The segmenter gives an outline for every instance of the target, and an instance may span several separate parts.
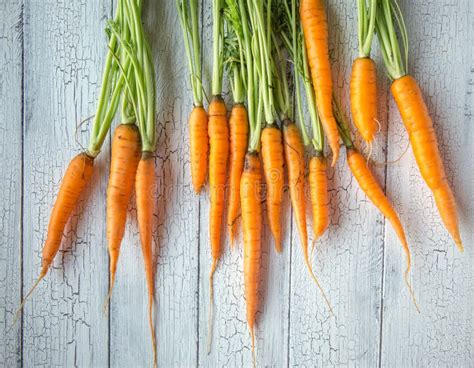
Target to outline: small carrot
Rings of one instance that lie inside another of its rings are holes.
[[[333,114],[332,105],[332,84],[331,67],[329,58],[328,43],[328,26],[325,7],[324,0],[300,0],[300,17],[304,35],[313,84],[316,96],[316,101],[322,124],[328,139],[329,145],[333,153],[332,166],[334,166],[338,158],[340,150],[338,128]]]
[[[409,292],[411,296],[416,309],[420,312],[412,287],[409,281],[409,274],[411,267],[411,256],[404,229],[397,213],[394,209],[390,201],[386,196],[368,166],[367,161],[357,150],[353,144],[346,118],[336,98],[334,101],[335,115],[339,125],[341,137],[346,147],[347,160],[350,170],[357,181],[360,187],[370,200],[391,224],[401,244],[406,256],[406,260],[407,264],[404,275],[404,279]]]
[[[109,181],[107,191],[107,229],[106,233],[110,260],[110,285],[106,305],[111,296],[114,284],[117,265],[121,243],[124,235],[127,213],[127,209],[133,189],[135,176],[140,158],[141,145],[139,132],[137,127],[132,124],[121,124],[115,130],[112,145],[110,172]]]
[[[359,30],[359,54],[358,58],[354,60],[352,71],[350,86],[350,97],[352,117],[355,125],[364,140],[371,145],[378,128],[377,119],[377,83],[376,66],[374,61],[370,57],[372,42],[375,30],[375,25],[377,4],[377,0],[370,0],[370,4],[367,8],[366,0],[358,0],[359,20],[358,18]]]
[[[267,190],[266,194],[267,206],[267,213],[270,227],[275,243],[275,248],[278,253],[282,252],[281,237],[281,229],[280,218],[281,206],[283,199],[284,177],[284,157],[282,139],[282,134],[280,129],[275,123],[266,126],[262,131],[261,136],[261,149],[265,179]]]
[[[188,124],[190,137],[190,155],[192,182],[195,192],[199,193],[205,182],[207,173],[209,144],[208,133],[208,117],[203,105],[202,75],[201,60],[201,50],[199,26],[198,2],[195,0],[178,0],[176,2],[183,34],[186,54],[188,61],[191,83],[193,94],[194,107],[190,115]]]
[[[247,321],[251,336],[252,351],[255,363],[255,328],[256,314],[258,310],[258,293],[260,281],[261,259],[262,210],[261,199],[261,184],[262,180],[261,165],[257,152],[248,152],[245,157],[245,164],[243,173],[241,179],[241,186],[240,191],[242,211],[242,224],[244,244],[244,279],[246,303],[246,309]]]
[[[394,0],[381,0],[378,7],[377,24],[377,32],[383,53],[386,69],[392,81],[391,90],[401,115],[404,125],[407,130],[414,155],[423,179],[433,193],[437,207],[444,225],[461,253],[464,249],[459,230],[459,223],[455,199],[446,176],[431,118],[416,79],[408,74],[408,38],[402,12]],[[399,42],[397,28],[402,40],[402,48]]]
[[[193,186],[196,193],[199,193],[206,180],[207,172],[209,147],[208,128],[208,117],[204,108],[199,105],[195,105],[189,118],[190,150],[191,169]]]
[[[229,183],[230,188],[227,219],[230,237],[231,245],[233,245],[234,237],[234,230],[236,221],[239,215],[240,207],[240,181],[243,169],[248,140],[248,133],[249,129],[247,115],[247,111],[245,107],[242,103],[238,103],[233,106],[229,121],[230,133],[230,157],[229,162],[230,166]]]

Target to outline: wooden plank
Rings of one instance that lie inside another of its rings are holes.
[[[209,274],[211,263],[209,239],[209,195],[207,187],[206,192],[201,195],[200,258],[199,354],[199,366],[251,366],[252,360],[250,338],[246,320],[246,310],[243,281],[243,242],[239,233],[235,251],[230,249],[227,231],[223,234],[224,250],[214,280],[214,293],[215,299],[213,337],[211,354],[207,355],[209,300]],[[282,211],[282,223],[284,252],[280,255],[276,254],[268,229],[265,210],[264,218],[265,231],[263,235],[262,276],[260,292],[260,306],[257,318],[256,341],[257,361],[259,366],[278,366],[287,365],[289,268],[290,230],[289,222],[290,212],[288,198],[285,198]],[[211,54],[212,46],[212,1],[207,0],[203,1],[203,62],[206,93],[210,94],[212,62]],[[224,92],[228,110],[233,105],[229,86],[225,84]],[[224,218],[223,229],[227,226]]]
[[[317,244],[313,267],[334,308],[335,317],[331,317],[319,291],[311,279],[304,264],[299,238],[295,230],[291,270],[290,343],[290,366],[376,366],[378,361],[380,296],[383,255],[383,218],[360,189],[350,173],[345,156],[345,149],[342,149],[339,161],[335,169],[329,169],[328,174],[330,181],[330,210],[331,222],[329,230]],[[327,1],[330,36],[330,53],[333,63],[333,77],[335,88],[347,112],[349,111],[349,84],[352,61],[357,55],[357,10],[355,1]],[[382,133],[377,138],[377,144],[374,148],[375,160],[384,161],[386,114],[385,102],[386,96],[383,72],[379,72],[379,116]],[[385,169],[372,167],[383,187]],[[308,209],[308,226],[312,224],[312,217]],[[309,231],[311,241],[313,232],[311,227]],[[308,208],[311,201],[307,198]]]
[[[156,230],[154,234],[157,308],[155,312],[157,330],[158,366],[169,367],[186,367],[195,365],[197,357],[198,283],[199,198],[193,194],[190,175],[187,119],[192,107],[192,100],[185,51],[174,1],[163,0],[157,2],[147,1],[143,11],[146,28],[149,32],[157,76],[157,125],[158,141],[155,161],[157,180],[157,191],[152,199],[156,201]],[[142,256],[137,228],[135,204],[133,199],[125,238],[123,242],[111,312],[111,365],[116,367],[151,366],[152,355],[147,313],[147,298]]]
[[[0,226],[0,307],[0,362],[6,366],[12,367],[20,366],[21,353],[20,348],[20,337],[21,321],[9,330],[13,322],[14,314],[19,304],[21,296],[21,270],[20,266],[21,248],[21,184],[22,132],[22,36],[23,29],[22,12],[20,1],[1,1],[0,6],[0,100],[0,156],[0,170],[2,174],[0,178],[0,211],[1,215]]]
[[[406,225],[413,256],[413,285],[421,307],[421,314],[417,314],[405,291],[402,275],[405,265],[397,241],[391,232],[387,233],[381,363],[385,367],[404,366],[451,366],[464,367],[471,366],[474,359],[472,345],[474,337],[474,271],[473,267],[474,255],[472,251],[474,207],[474,177],[472,166],[474,155],[473,143],[472,116],[474,103],[473,90],[474,25],[472,21],[474,14],[474,4],[469,0],[442,0],[426,2],[419,1],[414,5],[409,1],[400,2],[405,15],[410,41],[410,72],[418,79],[434,123],[445,167],[459,206],[462,234],[466,248],[465,254],[459,254],[442,225],[430,191],[422,180],[410,148],[398,165],[390,167],[388,173],[388,193],[402,211],[402,220]],[[390,133],[389,148],[390,160],[399,157],[406,146],[407,136],[402,124],[395,103],[390,101]]]
[[[106,39],[103,29],[111,13],[110,0],[88,1],[52,2],[25,1],[25,90],[24,169],[24,278],[23,291],[27,290],[37,277],[40,269],[40,257],[51,209],[68,162],[81,149],[74,138],[77,124],[95,111],[105,52]],[[105,244],[105,193],[107,178],[108,149],[106,144],[103,154],[96,160],[94,176],[65,233],[62,249],[56,258],[53,268],[25,308],[23,336],[23,361],[25,366],[104,366],[108,364],[108,321],[102,312],[102,302],[107,290],[107,256]],[[87,124],[78,129],[78,140],[85,146],[89,136]]]

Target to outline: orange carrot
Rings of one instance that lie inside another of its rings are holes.
[[[366,159],[354,148],[348,146],[347,151],[347,156],[348,164],[353,174],[361,188],[371,201],[390,222],[401,243],[407,259],[407,266],[404,274],[405,282],[412,297],[416,308],[419,310],[411,285],[409,282],[408,277],[411,266],[411,259],[410,252],[403,227],[396,212],[393,208],[389,200],[385,195],[369,168],[368,168]]]
[[[267,191],[266,195],[267,205],[267,213],[270,227],[275,243],[275,250],[280,253],[282,251],[281,238],[280,209],[283,198],[284,176],[284,168],[283,170],[284,159],[282,139],[282,134],[280,128],[275,124],[270,124],[263,129],[261,135],[261,150]]]
[[[241,186],[240,191],[242,211],[242,224],[244,244],[244,279],[247,314],[247,321],[251,336],[252,351],[255,365],[255,325],[256,315],[258,308],[258,292],[260,280],[261,260],[262,209],[261,200],[261,184],[262,180],[261,165],[257,152],[248,152],[245,157],[245,165],[241,180]]]
[[[283,133],[284,145],[285,161],[288,173],[288,177],[291,200],[295,219],[303,247],[307,247],[308,239],[306,220],[305,191],[304,186],[305,180],[304,173],[305,169],[304,152],[304,145],[299,131],[295,123],[285,119],[283,122]]]
[[[247,111],[244,105],[240,103],[234,105],[229,119],[230,135],[230,157],[229,161],[230,165],[229,183],[230,189],[228,209],[227,220],[229,230],[231,245],[233,245],[235,223],[239,215],[240,205],[240,181],[243,169],[248,140],[249,127],[248,124]]]
[[[210,352],[212,337],[213,297],[214,292],[213,285],[213,277],[222,251],[221,240],[221,233],[222,219],[224,211],[225,190],[227,171],[227,163],[229,152],[229,132],[227,118],[227,112],[225,104],[221,96],[214,96],[211,101],[209,108],[209,118],[208,131],[210,146],[209,169],[210,195],[211,208],[210,209],[210,240],[212,260],[212,264],[209,277],[210,293],[209,333],[208,344],[208,352]]]
[[[153,216],[155,200],[153,193],[155,185],[155,172],[153,154],[150,152],[144,151],[138,165],[136,174],[135,183],[137,210],[137,220],[139,228],[142,251],[143,255],[146,279],[148,287],[148,294],[149,304],[148,308],[149,324],[151,333],[154,365],[156,366],[157,362],[157,356],[155,334],[155,330],[153,320],[154,290],[153,250]]]
[[[199,193],[206,180],[208,161],[208,152],[209,148],[208,135],[208,117],[205,109],[201,106],[195,106],[192,111],[189,120],[190,144],[190,155],[192,179],[194,189],[196,193]]]
[[[426,106],[420,89],[415,79],[408,74],[392,82],[391,90],[400,111],[403,122],[408,132],[413,152],[421,174],[423,178],[434,195],[435,200],[444,225],[454,240],[457,247],[461,253],[464,249],[460,235],[457,211],[454,197],[447,180],[445,171],[438,147],[436,136],[434,130],[432,121]]]
[[[356,59],[353,64],[351,81],[350,86],[350,94],[351,108],[354,124],[364,140],[369,144],[371,144],[378,130],[377,117],[377,84],[376,67],[375,62],[371,59],[367,57]]]
[[[327,176],[327,168],[326,159],[321,155],[316,155],[310,160],[309,178],[311,197],[313,220],[313,229],[316,240],[322,236],[326,230],[329,224],[329,212],[328,208],[329,204]]]
[[[127,213],[127,209],[133,189],[135,176],[140,158],[141,146],[141,142],[138,128],[132,124],[121,124],[116,129],[113,137],[109,181],[107,191],[107,231],[106,231],[110,261],[110,283],[107,301],[110,299],[114,284],[116,271],[120,248],[124,233]]]
[[[33,286],[24,298],[16,314],[15,323],[18,318],[25,302],[46,275],[61,245],[64,229],[73,211],[76,206],[82,192],[92,176],[93,170],[94,158],[84,152],[77,155],[71,160],[65,173],[51,214],[47,233],[47,237],[42,252],[42,266],[40,274]]]
[[[323,127],[326,133],[330,147],[333,153],[332,167],[334,166],[338,158],[340,150],[338,128],[333,114],[332,105],[332,79],[328,48],[328,27],[324,0],[301,0],[300,5],[300,15],[306,46],[308,59],[310,67],[314,91],[315,89],[317,107]]]

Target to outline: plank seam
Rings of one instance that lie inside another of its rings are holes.
[[[20,268],[20,304],[23,299],[24,293],[24,267],[23,263],[24,243],[24,193],[24,154],[25,106],[25,61],[24,26],[24,0],[22,0],[20,7],[19,21],[17,25],[19,34],[21,58],[21,82],[21,112],[20,110],[21,117],[21,142],[20,183],[20,222],[19,226],[20,236],[19,240],[20,242],[20,260],[19,264]],[[23,350],[24,346],[24,337],[23,333],[24,323],[24,318],[23,311],[21,311],[19,345],[20,367],[24,366],[24,354]]]

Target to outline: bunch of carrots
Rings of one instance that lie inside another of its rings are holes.
[[[305,183],[308,178],[313,219],[313,246],[329,227],[328,158],[325,152],[326,140],[332,156],[329,162],[334,167],[338,161],[341,145],[345,147],[349,169],[365,194],[391,224],[406,256],[405,282],[415,306],[419,310],[409,278],[411,259],[407,237],[399,216],[368,166],[373,143],[380,128],[377,115],[377,87],[376,64],[370,57],[375,35],[379,40],[387,73],[393,83],[391,89],[409,135],[412,148],[422,176],[432,191],[442,220],[459,250],[463,250],[460,235],[455,201],[447,180],[431,120],[416,80],[408,74],[408,37],[402,14],[396,0],[355,0],[358,10],[359,55],[354,61],[350,85],[350,107],[355,128],[369,149],[369,156],[365,158],[355,143],[349,122],[333,88],[328,40],[329,28],[324,0],[213,0],[213,64],[211,98],[207,113],[204,107],[200,57],[201,53],[197,0],[177,0],[189,65],[194,104],[189,120],[191,173],[194,189],[199,195],[208,175],[211,201],[209,236],[212,259],[210,275],[209,351],[212,337],[213,277],[221,254],[225,203],[227,198],[227,227],[232,249],[235,242],[237,223],[241,222],[244,247],[244,281],[248,323],[255,363],[255,328],[261,263],[263,202],[266,202],[266,213],[277,253],[283,249],[280,219],[286,173],[296,226],[299,233],[306,267],[332,313],[332,307],[313,271],[309,257],[306,211]],[[224,72],[228,75],[233,104],[229,115],[222,97],[222,81]],[[294,109],[287,75],[291,68],[297,104]],[[309,112],[311,133],[307,127],[303,111],[302,90],[306,99]],[[306,146],[311,156],[306,177]],[[262,197],[263,182],[266,196]]]
[[[308,273],[320,291],[330,313],[333,309],[314,272],[309,255],[305,187],[308,178],[313,224],[313,247],[329,227],[328,163],[334,167],[337,163],[342,145],[345,149],[349,168],[362,190],[391,224],[406,255],[405,281],[415,306],[419,310],[409,279],[411,261],[408,241],[399,216],[368,166],[368,160],[356,145],[348,119],[333,89],[328,40],[329,29],[324,0],[212,0],[213,30],[211,99],[206,112],[204,104],[198,0],[176,0],[189,67],[193,106],[189,119],[191,175],[194,189],[198,195],[209,179],[210,205],[209,239],[211,255],[209,296],[210,300],[208,350],[212,346],[213,296],[213,278],[223,251],[222,237],[226,226],[233,248],[239,221],[243,236],[245,296],[253,359],[256,365],[255,331],[260,279],[264,206],[276,250],[279,254],[283,249],[280,217],[286,176],[296,224]],[[94,171],[94,160],[99,154],[120,104],[121,122],[113,134],[107,202],[107,241],[110,258],[110,285],[105,307],[112,296],[121,244],[124,235],[128,204],[135,188],[138,220],[148,294],[148,311],[154,366],[158,360],[153,319],[154,296],[153,225],[155,176],[154,153],[156,144],[155,109],[155,77],[151,51],[142,25],[140,0],[119,0],[115,17],[108,25],[109,44],[99,99],[88,148],[72,159],[66,171],[50,218],[39,277],[19,309],[46,275],[61,245],[64,229]],[[370,150],[378,132],[376,64],[370,57],[374,37],[378,38],[388,76],[392,81],[391,90],[401,114],[421,175],[433,193],[442,221],[459,249],[463,250],[459,229],[455,200],[446,177],[431,119],[416,80],[408,74],[408,37],[401,10],[395,0],[353,0],[357,2],[359,26],[359,55],[354,61],[350,85],[350,108],[356,130]],[[229,112],[222,96],[224,73],[229,79],[233,104]],[[303,109],[303,96],[307,102],[310,124],[306,124]],[[295,106],[292,106],[291,84],[295,90]],[[310,155],[308,169],[304,158],[308,151]],[[331,156],[326,152],[326,140]]]

